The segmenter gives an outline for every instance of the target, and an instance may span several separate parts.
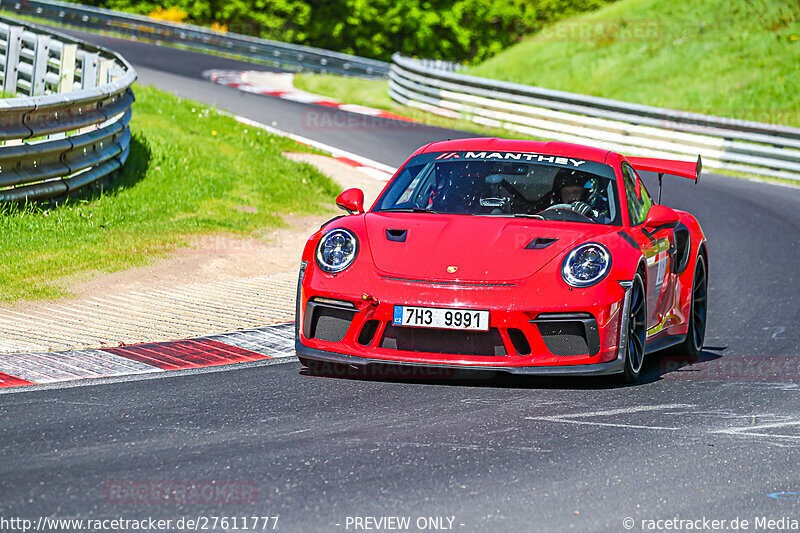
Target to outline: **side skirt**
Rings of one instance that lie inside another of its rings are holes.
[[[680,344],[684,342],[686,338],[686,333],[681,335],[675,335],[664,337],[648,344],[645,349],[645,354],[649,354],[663,350]]]

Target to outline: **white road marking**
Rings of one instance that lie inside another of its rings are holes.
[[[752,436],[766,438],[779,438],[800,440],[800,435],[792,435],[765,433],[757,432],[761,430],[794,426],[800,426],[800,420],[788,421],[775,423],[741,427],[737,428],[729,428],[715,431],[712,433],[735,435]]]
[[[607,427],[613,427],[637,429],[660,430],[676,431],[682,429],[678,427],[671,427],[644,425],[603,422],[584,420],[576,420],[576,418],[585,418],[607,416],[612,416],[645,412],[670,410],[686,408],[690,408],[694,405],[686,404],[663,404],[661,405],[639,406],[598,411],[539,417],[524,417],[529,420],[535,420],[583,425],[589,425]]]
[[[556,422],[560,422],[578,425],[586,425],[608,427],[655,430],[663,430],[676,431],[683,428],[673,427],[651,426],[630,424],[612,423],[597,422],[576,420],[561,419],[557,417],[553,417],[551,418],[527,418],[531,420],[542,420]]]

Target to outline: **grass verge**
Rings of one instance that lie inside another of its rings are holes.
[[[293,162],[280,155],[285,151],[309,151],[297,143],[243,125],[196,102],[181,99],[149,87],[136,87],[130,158],[110,189],[84,200],[72,200],[52,208],[4,205],[0,214],[0,301],[69,297],[68,282],[93,271],[110,272],[143,265],[191,242],[192,237],[213,233],[260,238],[271,228],[283,225],[280,214],[314,214],[328,210],[321,203],[331,201],[338,191],[333,182],[310,165]]]
[[[764,122],[800,126],[800,53],[800,4],[795,0],[749,0],[732,2],[724,0],[621,0],[595,12],[560,22],[467,71],[474,75],[657,106]]]

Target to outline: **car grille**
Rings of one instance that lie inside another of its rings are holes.
[[[438,353],[458,355],[503,356],[507,355],[500,333],[495,327],[487,331],[468,331],[430,328],[398,327],[387,325],[380,343],[380,348],[419,352]]]

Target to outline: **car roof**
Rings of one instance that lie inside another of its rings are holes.
[[[608,155],[613,152],[583,145],[569,143],[493,138],[468,138],[434,142],[419,149],[417,153],[445,152],[450,151],[474,151],[527,152],[550,155],[555,155],[569,157],[577,157],[597,162],[604,163]]]

